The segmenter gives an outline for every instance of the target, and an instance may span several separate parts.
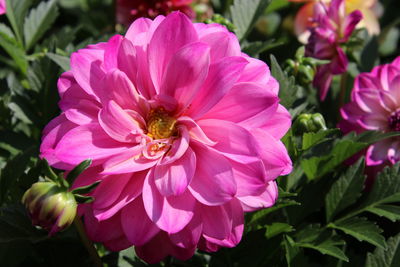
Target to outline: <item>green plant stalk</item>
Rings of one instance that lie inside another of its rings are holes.
[[[99,267],[103,267],[103,265],[102,261],[97,252],[93,244],[89,239],[84,229],[82,222],[78,216],[76,216],[74,220],[74,224],[78,232],[82,242],[89,254],[94,264],[94,266]]]

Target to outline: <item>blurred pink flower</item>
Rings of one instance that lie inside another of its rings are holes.
[[[165,15],[169,14],[174,11],[180,11],[186,14],[191,18],[195,18],[195,13],[192,9],[190,5],[194,0],[116,0],[116,18],[118,23],[128,26],[137,18],[144,17],[153,19],[159,15]]]
[[[381,65],[376,67],[369,73],[362,73],[356,78],[353,90],[351,96],[351,101],[341,109],[341,114],[344,120],[339,125],[342,130],[346,133],[352,131],[359,133],[368,130],[376,130],[384,132],[396,131],[400,131],[400,56],[395,61],[390,64]],[[378,171],[387,165],[393,164],[400,160],[400,139],[397,137],[392,137],[376,143],[370,146],[365,152],[367,166],[371,166],[374,172]]]
[[[346,14],[349,14],[356,10],[360,10],[364,16],[358,25],[357,23],[357,28],[361,28],[365,27],[368,31],[370,35],[378,35],[380,32],[380,27],[378,19],[382,13],[382,7],[378,0],[345,0],[346,10]],[[300,42],[306,43],[310,35],[309,28],[313,25],[312,19],[314,15],[314,5],[318,3],[319,1],[328,4],[333,1],[329,0],[288,0],[291,2],[307,2],[299,10],[295,18],[295,32]]]
[[[0,0],[0,15],[2,15],[6,13],[6,0]]]
[[[40,156],[47,159],[52,166],[67,170],[85,159],[92,159],[93,163],[75,182],[74,187],[87,185],[97,180],[102,181],[92,194],[96,201],[80,207],[89,236],[95,241],[104,243],[110,250],[122,250],[134,244],[138,256],[149,262],[158,262],[169,254],[183,260],[191,257],[197,247],[207,251],[216,251],[220,247],[234,247],[242,238],[244,213],[272,206],[277,198],[278,191],[275,179],[290,172],[293,166],[281,139],[290,127],[291,119],[287,110],[279,104],[278,92],[279,86],[265,63],[241,53],[237,38],[223,26],[216,24],[193,24],[183,13],[175,12],[166,17],[158,16],[154,21],[142,18],[135,21],[124,36],[116,35],[106,43],[94,44],[71,55],[71,69],[60,77],[58,84],[62,114],[50,122],[44,130]]]
[[[343,74],[346,71],[348,63],[347,57],[340,45],[346,43],[351,35],[357,24],[361,20],[362,16],[361,11],[355,11],[346,16],[345,11],[345,4],[344,0],[333,0],[329,6],[329,7],[322,3],[315,4],[315,16],[314,25],[310,30],[311,34],[307,42],[305,55],[306,56],[324,60],[329,60],[329,63],[319,66],[313,82],[314,86],[318,88],[320,92],[320,98],[322,102],[325,99],[332,80],[333,75]]]

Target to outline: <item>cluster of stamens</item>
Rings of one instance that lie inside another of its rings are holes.
[[[177,135],[176,123],[177,123],[176,119],[172,117],[168,114],[164,108],[161,107],[151,110],[148,116],[147,125],[147,135],[154,139],[164,139],[173,136]]]

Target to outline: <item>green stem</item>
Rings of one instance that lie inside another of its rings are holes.
[[[83,244],[87,250],[93,262],[95,267],[103,267],[103,264],[92,242],[88,238],[83,226],[82,222],[78,216],[76,216],[74,220],[74,224],[78,232],[80,237]]]

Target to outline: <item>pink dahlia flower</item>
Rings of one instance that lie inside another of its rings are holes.
[[[145,17],[153,19],[159,15],[165,15],[169,14],[174,11],[180,11],[186,14],[191,18],[195,18],[195,13],[192,9],[190,5],[194,0],[117,0],[116,5],[116,18],[118,23],[128,26],[136,19],[141,17]]]
[[[380,27],[378,19],[382,14],[382,6],[378,0],[345,0],[346,10],[345,8],[346,14],[349,14],[356,10],[360,10],[364,16],[358,25],[357,23],[357,28],[366,28],[370,35],[378,35],[380,32]],[[313,26],[314,8],[315,4],[319,2],[323,2],[329,4],[332,0],[288,0],[291,2],[307,2],[299,10],[295,18],[295,32],[300,42],[306,43],[310,35],[309,28]]]
[[[2,15],[6,13],[6,0],[0,0],[0,15]]]
[[[315,25],[310,29],[311,33],[310,37],[306,46],[306,56],[324,60],[329,60],[329,63],[319,66],[313,82],[314,86],[318,88],[320,92],[320,98],[322,102],[325,99],[333,77],[333,75],[341,74],[345,72],[348,64],[348,60],[346,55],[341,47],[341,45],[347,42],[356,26],[363,16],[358,10],[351,13],[347,16],[345,13],[345,4],[344,0],[333,0],[329,6],[329,7],[321,2],[315,5]]]
[[[358,133],[368,130],[376,130],[384,132],[400,131],[400,56],[394,62],[376,67],[369,73],[362,73],[356,78],[353,90],[351,96],[351,101],[341,109],[341,114],[344,120],[339,125],[344,132],[356,131]],[[368,147],[365,153],[367,166],[371,166],[371,171],[375,172],[383,168],[384,166],[393,164],[400,160],[400,139],[397,137],[392,137],[376,143]]]
[[[192,24],[185,14],[175,12],[166,17],[158,16],[154,21],[142,18],[133,23],[125,36],[116,35],[107,42],[89,46],[71,54],[71,70],[61,75],[58,84],[62,113],[45,127],[40,153],[53,167],[69,170],[84,159],[92,159],[93,163],[75,182],[74,187],[87,185],[97,180],[102,181],[92,194],[95,199],[93,203],[80,207],[89,236],[95,241],[104,243],[110,250],[121,250],[134,245],[139,256],[148,262],[158,262],[169,254],[183,260],[191,257],[197,247],[209,251],[215,251],[220,247],[234,247],[242,238],[244,213],[272,206],[278,194],[275,178],[290,173],[292,165],[281,139],[291,125],[290,114],[279,103],[277,81],[271,76],[267,64],[242,53],[236,36],[219,24]]]

